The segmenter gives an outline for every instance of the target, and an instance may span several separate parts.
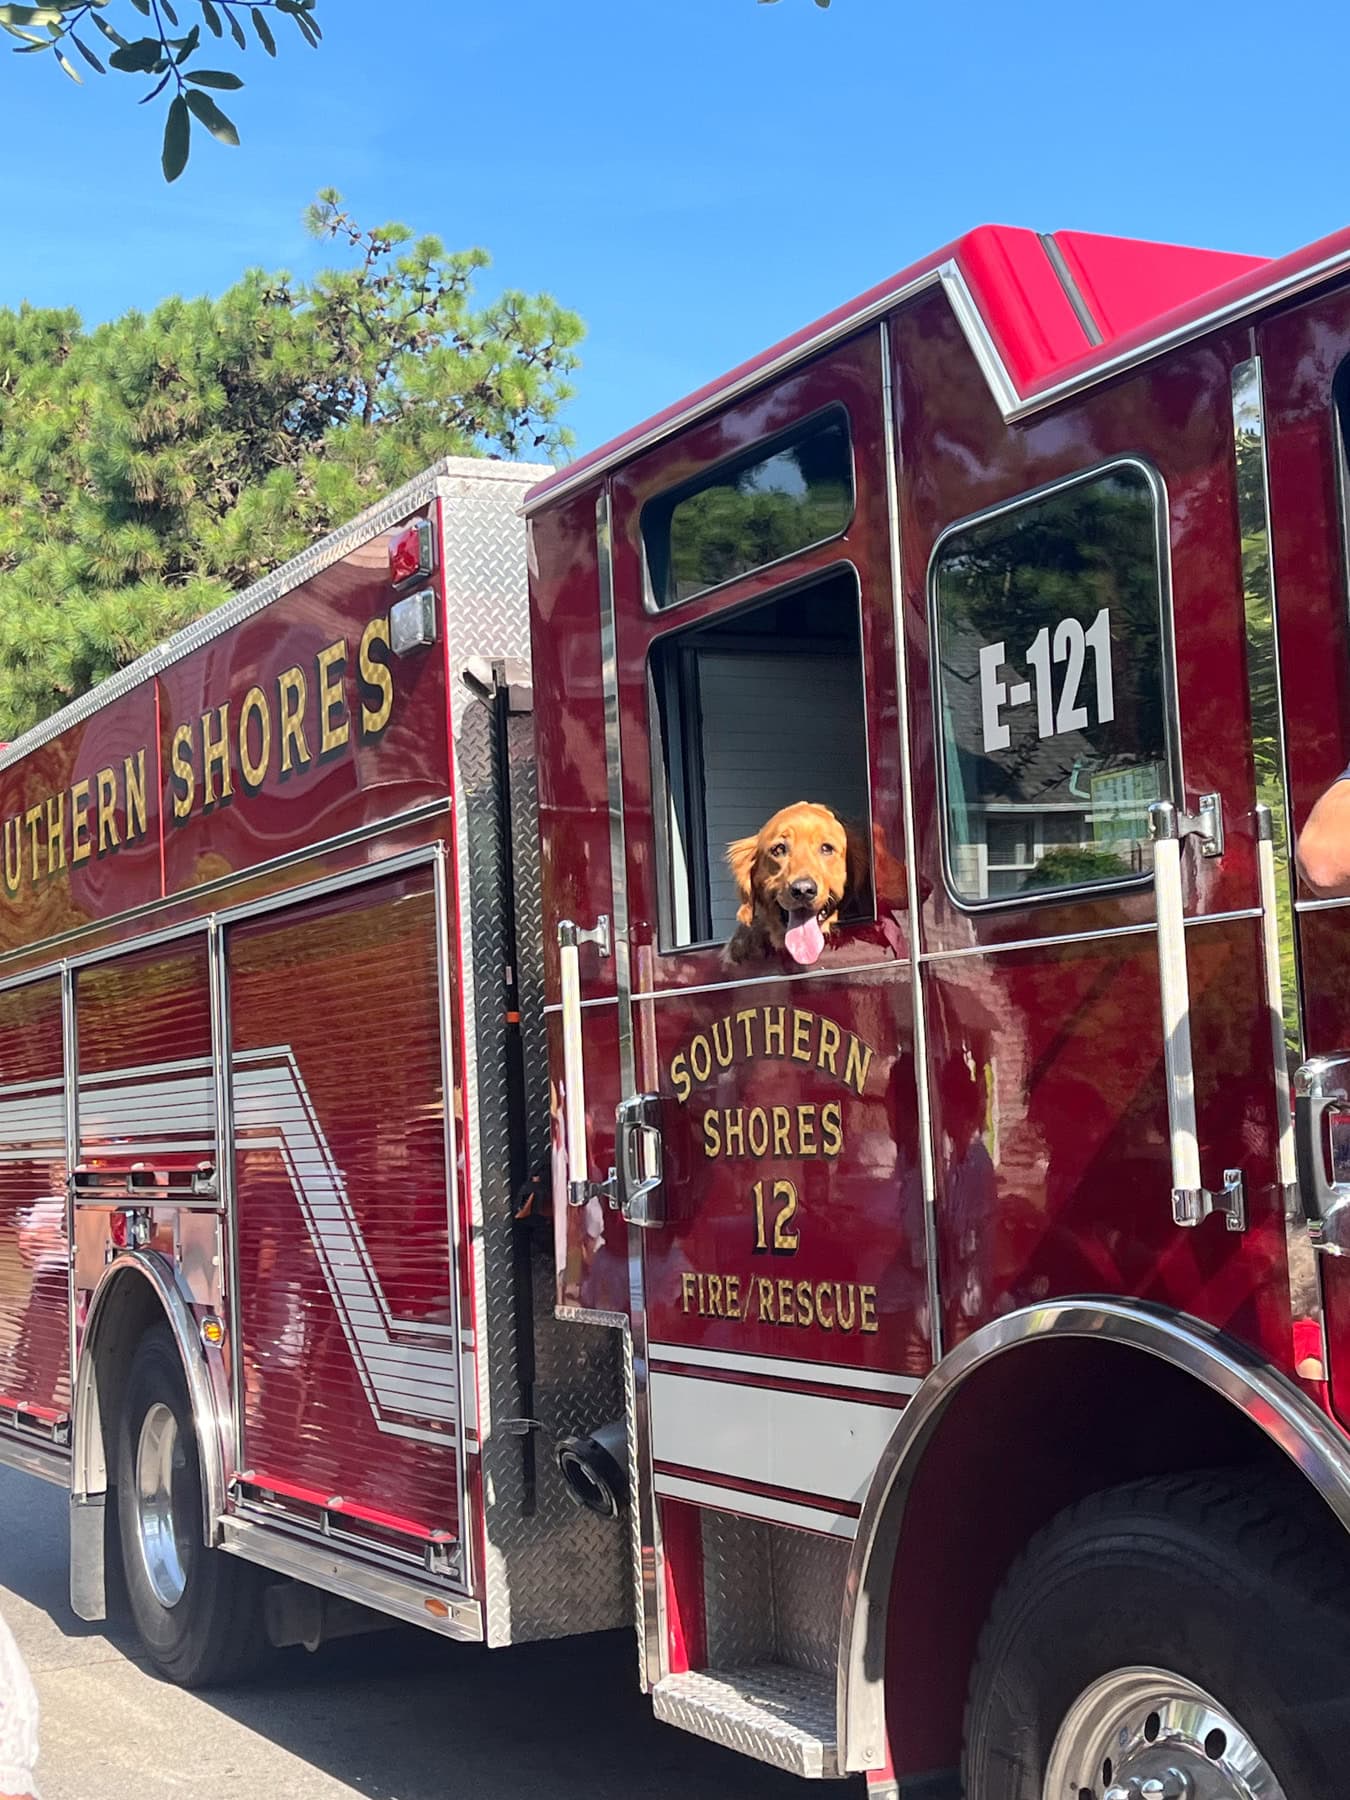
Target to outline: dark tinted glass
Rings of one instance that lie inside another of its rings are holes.
[[[947,537],[936,562],[935,593],[950,878],[960,899],[981,902],[1139,876],[1152,867],[1147,805],[1169,793],[1165,726],[1160,583],[1154,494],[1144,471],[1125,466],[1026,502]]]
[[[843,532],[854,508],[848,424],[842,414],[831,414],[770,448],[722,465],[695,484],[653,502],[644,509],[643,528],[655,599],[660,606],[675,603]]]

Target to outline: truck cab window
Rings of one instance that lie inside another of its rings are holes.
[[[652,596],[657,606],[671,605],[841,534],[848,526],[854,506],[852,455],[847,414],[834,407],[773,440],[648,503],[643,511],[642,528]]]
[[[1169,794],[1158,506],[1152,478],[1131,462],[1059,485],[946,533],[934,555],[932,589],[943,775],[946,868],[953,893],[965,904],[980,904],[1138,879],[1151,869],[1148,803]]]
[[[859,586],[853,569],[842,569],[802,587],[659,640],[652,651],[651,678],[657,721],[657,815],[664,869],[663,941],[676,948],[726,940],[734,929],[739,898],[725,859],[728,843],[753,833],[780,808],[802,800],[826,804],[846,825],[867,834],[869,811]],[[871,895],[853,895],[845,917],[871,916]]]

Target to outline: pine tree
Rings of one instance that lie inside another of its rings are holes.
[[[440,240],[395,224],[365,230],[330,189],[309,212],[311,231],[338,241],[353,259],[306,282],[252,270],[218,299],[173,299],[85,332],[73,311],[0,310],[0,737],[14,736],[444,454],[553,457],[571,442],[559,420],[583,327],[549,296],[508,292],[479,307],[473,284],[490,259],[479,249],[449,253]]]

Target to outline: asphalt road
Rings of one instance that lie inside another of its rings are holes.
[[[545,1795],[552,1800],[713,1800],[808,1800],[801,1782],[655,1723],[636,1686],[633,1642],[624,1634],[488,1653],[410,1630],[328,1645],[316,1654],[289,1651],[265,1684],[190,1695],[158,1680],[139,1660],[127,1622],[92,1627],[75,1618],[68,1606],[66,1496],[60,1489],[0,1468],[0,1605],[33,1673],[42,1708],[39,1783],[44,1800],[176,1800],[195,1791],[219,1800],[457,1800],[508,1800]],[[831,1788],[839,1800],[859,1800],[862,1787]]]

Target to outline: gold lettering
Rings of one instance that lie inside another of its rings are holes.
[[[216,804],[216,774],[218,770],[221,777],[220,799],[225,800],[233,795],[229,737],[229,701],[220,703],[214,714],[218,725],[219,736],[213,743],[211,736],[212,711],[201,714],[203,762],[203,809]]]
[[[714,1316],[721,1316],[722,1310],[722,1291],[723,1285],[721,1276],[716,1274],[709,1274],[707,1278],[708,1294],[708,1311]]]
[[[375,644],[382,644],[387,653],[390,645],[390,627],[387,617],[381,616],[369,621],[360,641],[358,656],[358,667],[362,690],[361,729],[363,737],[375,737],[386,727],[391,715],[394,695],[390,668],[383,658],[376,658],[373,652]]]
[[[832,1291],[829,1282],[821,1282],[816,1290],[816,1314],[821,1327],[826,1330],[833,1330],[835,1323],[833,1314]],[[826,1303],[830,1301],[830,1316],[826,1317]]]
[[[792,1049],[791,1054],[794,1060],[806,1062],[811,1061],[810,1035],[812,1016],[809,1012],[794,1008],[793,1013]]]
[[[871,1285],[859,1288],[860,1304],[860,1330],[864,1333],[876,1333],[878,1329],[876,1309],[876,1287]]]
[[[126,796],[126,837],[128,842],[144,835],[147,829],[147,819],[145,749],[141,748],[134,757],[128,756],[124,758],[124,784]]]
[[[176,819],[185,819],[191,812],[195,795],[195,777],[192,760],[192,728],[184,723],[174,730],[171,746],[171,773],[174,790],[173,797],[173,811]]]
[[[844,1284],[836,1282],[834,1288],[839,1329],[846,1332],[854,1330],[856,1319],[856,1306],[857,1290],[853,1283]],[[848,1303],[846,1314],[845,1303],[846,1296]]]
[[[841,1152],[843,1144],[841,1104],[836,1100],[824,1104],[821,1109],[820,1120],[822,1131],[822,1154],[827,1157],[837,1156]]]
[[[16,815],[4,821],[4,880],[7,891],[12,895],[19,891],[22,873],[22,854],[21,821]]]
[[[781,1278],[777,1284],[778,1322],[783,1325],[793,1325],[797,1323],[794,1307],[795,1294],[794,1285],[789,1278]]]
[[[727,1109],[724,1116],[723,1127],[724,1154],[729,1157],[744,1155],[744,1108]]]
[[[767,1112],[761,1107],[755,1107],[750,1112],[747,1127],[747,1139],[751,1153],[754,1157],[762,1157],[767,1154],[769,1142],[769,1121]]]
[[[24,822],[28,825],[30,838],[31,862],[31,879],[35,883],[39,877],[39,849],[40,845],[39,828],[43,815],[43,809],[39,804],[27,809],[24,815]]]
[[[96,772],[96,791],[98,830],[98,851],[101,856],[107,848],[116,849],[120,842],[116,816],[116,801],[117,791],[114,771],[110,768],[102,768]]]
[[[797,1106],[798,1151],[801,1156],[815,1156],[817,1152],[816,1135],[816,1110],[814,1104],[803,1103]]]
[[[345,705],[343,685],[346,663],[346,642],[338,640],[320,651],[317,657],[320,697],[321,755],[327,755],[346,744],[349,739],[349,721]],[[340,708],[342,718],[335,720],[334,714]]]
[[[65,790],[46,799],[47,860],[48,874],[66,868],[65,836]]]
[[[791,1131],[791,1112],[787,1106],[776,1105],[772,1108],[773,1130],[773,1156],[778,1157],[788,1157],[792,1156]]]
[[[775,1287],[772,1278],[760,1277],[757,1279],[758,1295],[758,1316],[763,1322],[776,1323],[775,1300]]]
[[[689,1270],[684,1270],[681,1277],[681,1298],[682,1310],[687,1314],[691,1309],[695,1283],[694,1273]]]
[[[266,777],[270,761],[272,728],[269,702],[261,688],[254,686],[247,691],[241,704],[238,727],[238,748],[241,773],[246,787],[253,791],[260,788]],[[250,722],[255,715],[258,721],[259,741],[259,753],[256,761],[252,758],[250,740]]]
[[[764,1056],[776,1055],[780,1057],[785,1054],[785,1007],[763,1009]]]
[[[677,1100],[683,1103],[688,1099],[692,1089],[692,1084],[690,1079],[684,1054],[680,1053],[671,1061],[670,1076]]]
[[[703,1114],[704,1148],[705,1156],[712,1158],[719,1157],[722,1153],[719,1129],[719,1114],[716,1108],[710,1108]]]
[[[845,1084],[851,1086],[860,1097],[865,1085],[873,1053],[872,1049],[855,1036],[850,1034],[843,1080]]]
[[[78,863],[88,859],[92,851],[89,835],[89,815],[90,783],[87,778],[73,784],[71,792],[72,863]]]
[[[808,1328],[814,1323],[813,1295],[810,1283],[804,1280],[797,1283],[796,1294],[796,1301],[799,1324]]]
[[[817,1052],[817,1066],[828,1071],[832,1075],[837,1077],[836,1059],[841,1043],[841,1032],[839,1026],[831,1020],[822,1018],[819,1023],[819,1040]]]
[[[707,1039],[700,1034],[694,1038],[689,1047],[689,1061],[695,1080],[701,1083],[709,1078],[711,1071],[711,1055]]]
[[[730,1317],[740,1318],[742,1311],[742,1303],[740,1291],[740,1283],[741,1279],[739,1275],[732,1274],[725,1277],[726,1309],[725,1316]]]
[[[752,1023],[757,1016],[757,1009],[744,1009],[737,1012],[735,1016],[742,1029],[742,1038],[744,1046],[744,1054],[747,1059],[753,1054]]]
[[[733,1023],[729,1014],[713,1024],[711,1030],[713,1051],[719,1066],[724,1069],[730,1067],[733,1059]],[[724,1028],[725,1034],[725,1046],[724,1048],[720,1034]]]
[[[296,665],[278,675],[278,695],[280,719],[280,770],[283,775],[290,772],[294,766],[308,764],[312,759],[305,735],[303,717],[307,702],[307,683],[303,671]],[[294,748],[295,764],[291,761]]]

